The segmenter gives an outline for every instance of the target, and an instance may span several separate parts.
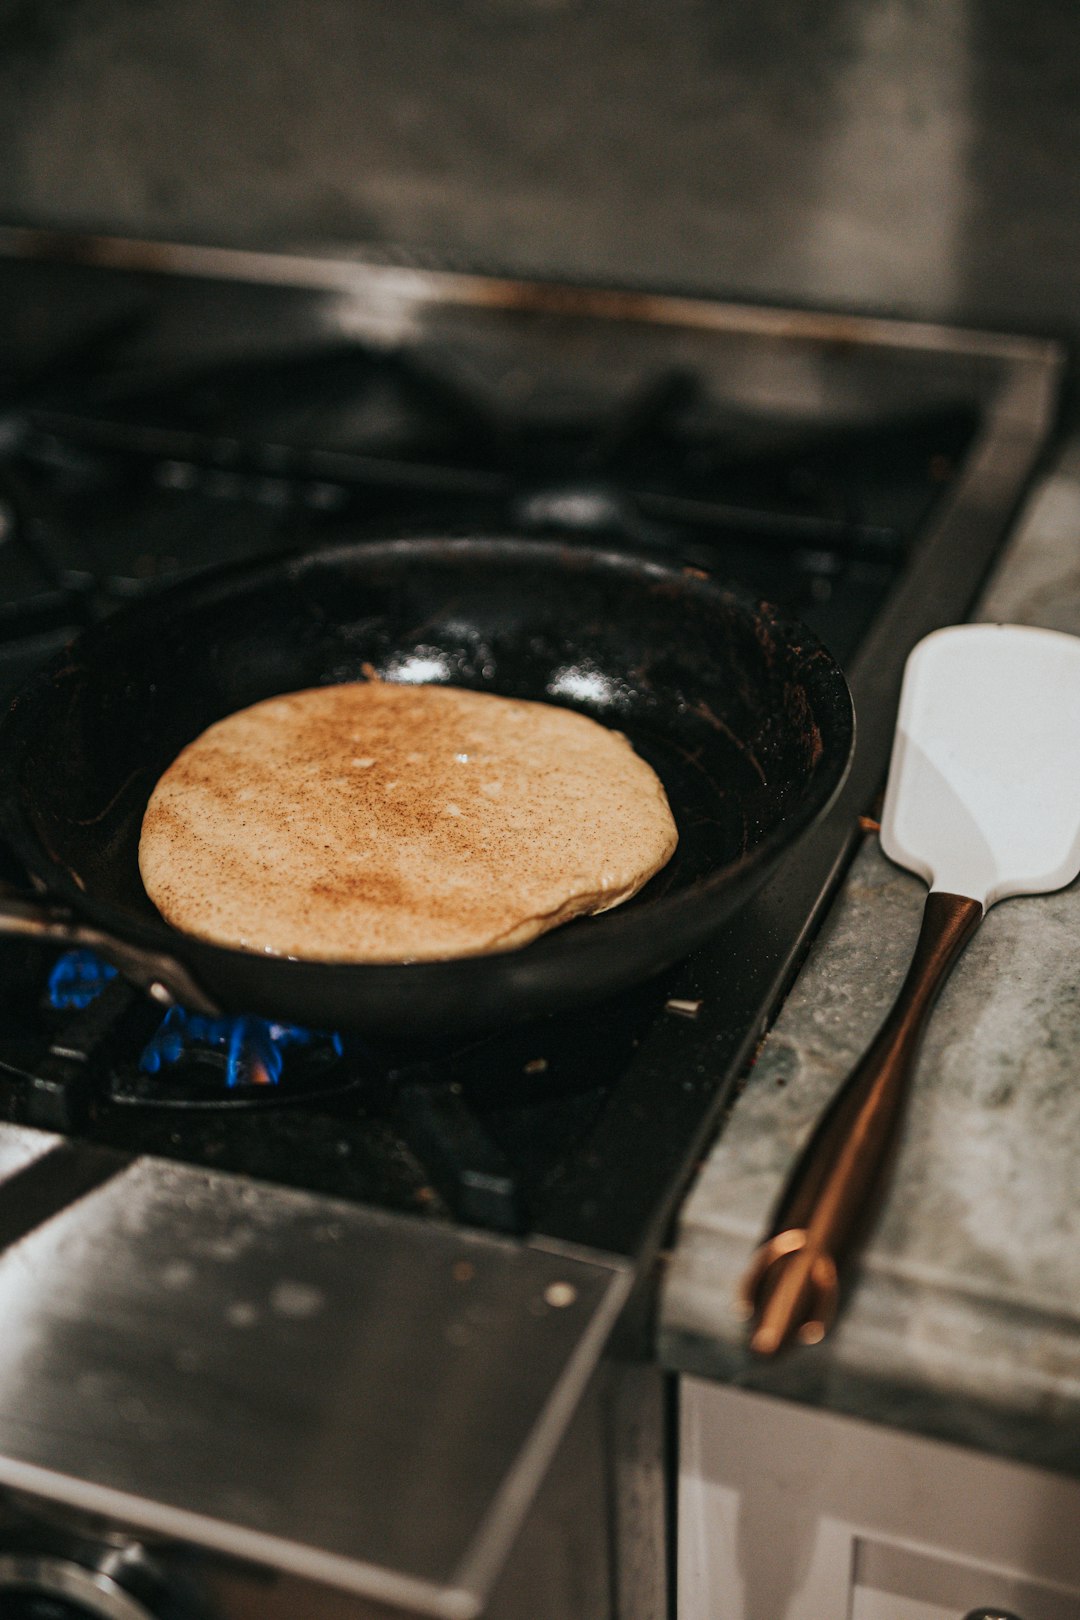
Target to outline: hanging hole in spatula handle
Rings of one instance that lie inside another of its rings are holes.
[[[93,950],[118,970],[123,977],[164,1006],[179,1005],[190,1011],[214,1018],[220,1010],[177,958],[145,947],[84,922],[63,905],[0,881],[0,937],[17,937],[60,948],[83,948]]]
[[[914,957],[898,997],[871,1047],[832,1101],[795,1166],[779,1202],[770,1231],[756,1253],[739,1291],[745,1314],[752,1319],[751,1349],[770,1355],[794,1342],[815,1343],[825,1336],[837,1308],[841,1272],[882,1190],[922,1032],[943,982],[984,914],[979,900],[933,891],[927,899]]]

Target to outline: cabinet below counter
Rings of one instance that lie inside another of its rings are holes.
[[[687,1377],[682,1381],[679,1537],[679,1620],[962,1620],[972,1612],[999,1620],[1080,1620],[1080,1482],[877,1426]]]

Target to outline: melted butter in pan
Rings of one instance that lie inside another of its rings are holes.
[[[259,703],[212,726],[184,750],[157,784],[144,817],[139,863],[148,894],[169,922],[208,941],[291,957],[344,962],[405,962],[474,955],[516,947],[577,915],[607,910],[632,896],[673,855],[677,831],[660,781],[622,735],[570,710],[439,686],[410,686],[374,681],[307,690]]]

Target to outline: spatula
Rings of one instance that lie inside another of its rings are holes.
[[[896,1002],[869,1050],[829,1105],[789,1178],[770,1228],[741,1285],[741,1301],[752,1324],[750,1348],[768,1356],[793,1341],[816,1343],[827,1333],[839,1299],[839,1270],[866,1226],[870,1205],[879,1201],[922,1031],[943,981],[990,906],[1010,896],[1049,892],[1070,883],[1080,870],[1080,637],[1015,625],[965,625],[934,632],[915,647],[906,666],[881,825],[881,844],[887,856],[931,884],[914,957]]]

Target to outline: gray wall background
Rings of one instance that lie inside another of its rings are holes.
[[[0,0],[0,220],[254,246],[385,244],[432,261],[670,286],[1080,333],[1080,5],[1068,0],[788,0],[730,4],[716,0],[321,0]]]

